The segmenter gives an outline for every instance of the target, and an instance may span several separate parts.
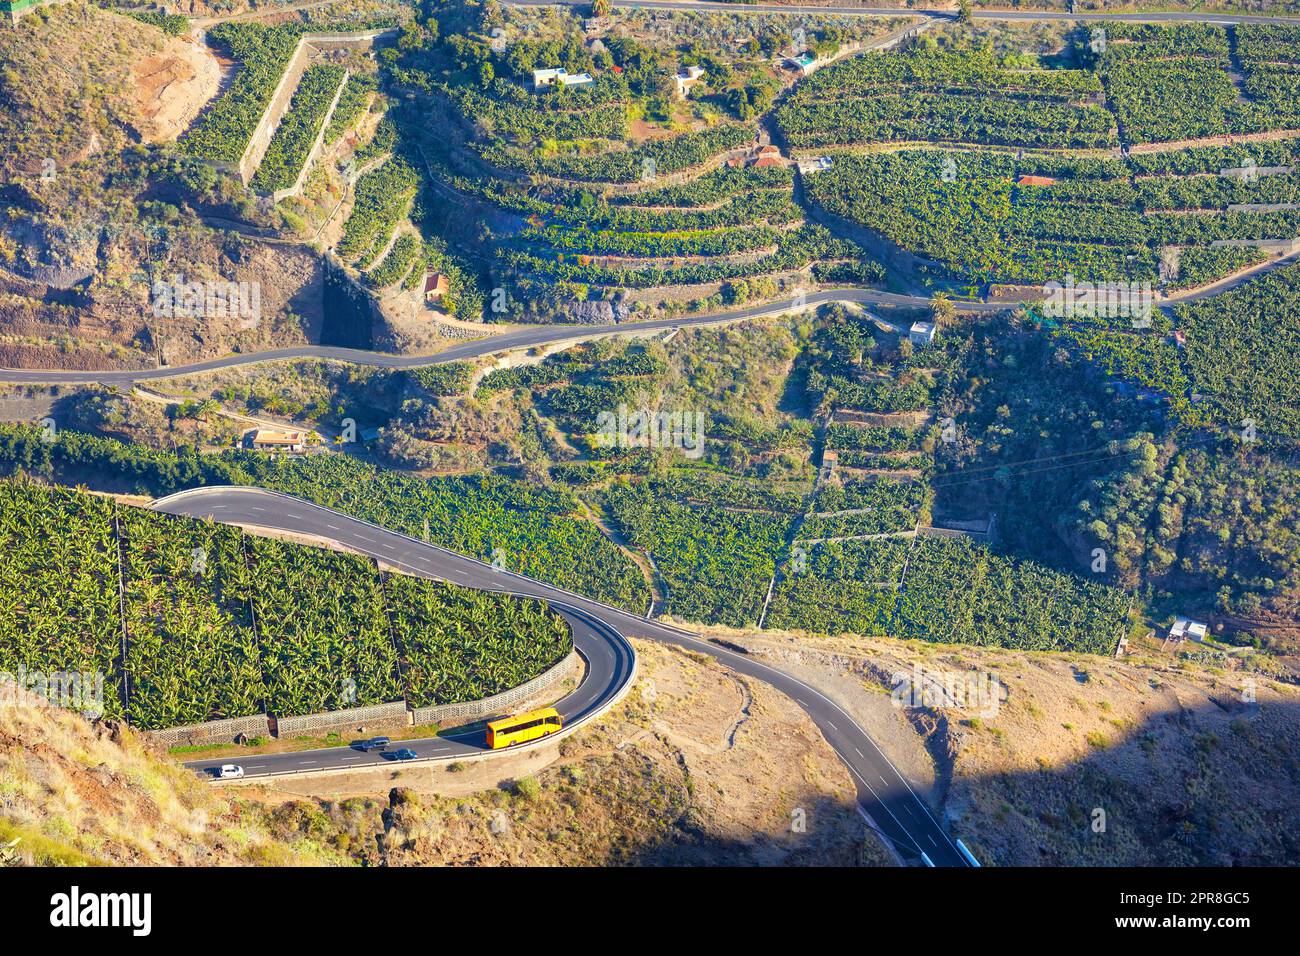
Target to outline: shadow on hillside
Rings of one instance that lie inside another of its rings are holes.
[[[1084,758],[1059,767],[958,778],[945,809],[959,820],[948,831],[967,845],[985,866],[1208,866],[1295,865],[1300,862],[1300,838],[1293,832],[1300,808],[1300,703],[1246,704],[1235,698],[1214,696],[1210,705],[1194,710],[1180,706],[1154,711],[1141,725],[1115,730],[1112,741],[1097,744]],[[807,833],[720,841],[694,827],[689,811],[669,838],[609,862],[656,866],[695,865],[849,865],[866,855],[879,860],[886,854],[859,819],[855,837],[818,830],[818,819],[842,819],[843,808],[825,800],[809,810]],[[995,734],[996,718],[978,732]]]

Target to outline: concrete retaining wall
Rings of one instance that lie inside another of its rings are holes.
[[[562,661],[537,677],[517,687],[481,700],[453,704],[435,705],[411,710],[413,723],[420,725],[454,719],[477,720],[492,716],[505,715],[517,704],[560,682],[578,671],[582,661],[576,651],[572,651]]]
[[[167,747],[184,746],[199,746],[232,743],[241,735],[249,737],[270,737],[270,726],[267,716],[261,714],[246,717],[226,719],[162,730],[145,732],[151,739]]]
[[[278,203],[283,199],[295,195],[301,190],[310,169],[323,145],[326,131],[330,123],[343,91],[351,74],[345,70],[342,79],[330,104],[324,116],[319,130],[295,181],[291,186],[275,191],[272,195],[273,201]]]
[[[304,34],[300,38],[270,101],[251,137],[238,165],[239,174],[244,185],[249,184],[269,145],[275,130],[287,109],[300,80],[314,54],[320,50],[353,49],[367,49],[379,38],[389,34],[396,34],[397,30],[375,30],[353,34]]]
[[[303,37],[298,43],[267,107],[253,133],[240,159],[238,169],[243,185],[248,186],[269,145],[275,130],[288,107],[292,97],[314,51]]]
[[[515,705],[556,685],[581,669],[581,657],[573,650],[560,663],[522,685],[481,700],[411,709],[404,700],[370,706],[277,719],[274,735],[267,715],[256,715],[146,732],[149,737],[165,747],[214,745],[232,743],[240,736],[283,738],[366,727],[367,731],[404,728],[413,724],[428,724],[454,719],[475,720],[509,713]]]

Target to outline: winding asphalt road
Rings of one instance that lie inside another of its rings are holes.
[[[298,346],[230,356],[196,363],[139,370],[110,370],[92,371],[70,370],[0,369],[0,382],[20,384],[126,384],[260,363],[308,358],[329,359],[394,369],[405,369],[446,363],[542,345],[583,341],[605,336],[633,336],[680,327],[709,326],[795,311],[791,299],[734,310],[679,318],[605,325],[538,325],[455,345],[431,355],[402,355],[331,346]],[[927,307],[931,299],[867,289],[837,289],[808,293],[802,301],[807,306],[836,302]],[[1008,309],[1007,303],[956,302],[957,307],[966,311],[993,312]]]
[[[570,723],[580,721],[628,684],[634,669],[634,654],[622,635],[636,636],[709,655],[732,670],[764,682],[793,699],[806,712],[847,767],[857,786],[860,811],[905,859],[917,860],[923,852],[936,866],[967,866],[958,848],[921,799],[849,713],[818,690],[747,655],[674,628],[391,531],[301,499],[253,488],[213,487],[184,492],[154,502],[153,508],[166,513],[311,535],[333,541],[412,574],[470,587],[541,598],[551,602],[573,625],[575,644],[588,662],[588,674],[580,688],[557,705]],[[252,757],[244,766],[249,777],[385,763],[385,758],[341,748]],[[422,757],[451,757],[484,752],[481,734],[401,742]],[[186,765],[201,773],[215,765],[210,761],[197,761]]]

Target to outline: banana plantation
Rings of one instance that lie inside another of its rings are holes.
[[[292,716],[405,699],[417,706],[475,700],[526,682],[562,659],[572,647],[568,625],[542,602],[481,593],[430,581],[386,574],[359,556],[251,536],[231,527],[121,506],[110,498],[29,483],[0,482],[0,672],[103,674],[105,716],[126,720],[142,729],[155,729],[264,712]]]

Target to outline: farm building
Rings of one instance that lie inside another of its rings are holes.
[[[675,75],[674,79],[677,91],[680,96],[685,97],[691,87],[703,77],[705,72],[700,66],[689,66],[684,69]]]
[[[0,15],[14,24],[24,15],[39,7],[59,3],[63,0],[0,0]]]
[[[824,481],[828,480],[834,476],[838,463],[838,451],[828,449],[823,452],[820,480]]]
[[[1056,181],[1053,177],[1034,175],[1024,175],[1019,177],[1016,181],[1016,186],[1036,186],[1041,187],[1053,185]]]
[[[816,57],[810,52],[806,51],[798,55],[787,60],[791,67],[797,71],[802,75],[808,75],[813,72],[816,67],[817,62]]]
[[[933,322],[917,321],[910,328],[908,338],[913,345],[923,347],[930,345],[934,340],[936,333],[936,327]]]
[[[432,305],[442,300],[449,291],[449,281],[445,275],[435,272],[427,272],[423,288],[423,297],[426,304]]]
[[[1170,629],[1168,637],[1177,643],[1190,639],[1198,643],[1204,643],[1206,638],[1208,629],[1206,624],[1188,618],[1178,617]]]
[[[251,438],[251,444],[254,449],[261,450],[281,450],[293,453],[302,453],[305,449],[305,437],[302,431],[284,431],[260,428],[254,431]]]
[[[589,73],[569,74],[565,68],[548,68],[546,69],[534,69],[533,74],[534,89],[538,90],[555,85],[566,86],[573,86],[589,84],[595,80]]]

